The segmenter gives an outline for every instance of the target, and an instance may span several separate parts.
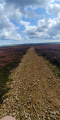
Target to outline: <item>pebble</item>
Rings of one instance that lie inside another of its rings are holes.
[[[46,98],[44,97],[46,96],[42,95],[43,98]]]
[[[52,112],[51,110],[51,114],[53,115],[56,115],[56,112],[54,111]]]
[[[56,114],[59,115],[59,111],[56,111]]]
[[[48,115],[48,120],[51,120],[49,116]]]
[[[23,117],[25,115],[23,111],[22,112],[20,116]]]

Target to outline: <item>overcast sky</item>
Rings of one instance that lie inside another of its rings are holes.
[[[16,44],[29,43],[37,43],[54,42],[60,42],[60,0],[0,0],[0,45]]]

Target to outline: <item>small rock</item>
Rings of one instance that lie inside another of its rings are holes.
[[[56,111],[56,114],[59,115],[59,111]]]
[[[51,115],[56,115],[56,112],[54,111],[52,112],[51,110]]]
[[[13,116],[17,115],[15,114],[17,113],[13,113]]]
[[[51,77],[50,75],[49,79],[53,78]]]
[[[51,83],[49,86],[50,87],[52,87]]]
[[[46,96],[42,95],[43,98]]]
[[[21,118],[22,117],[25,115],[23,111],[21,114]]]
[[[50,120],[50,117],[48,115],[48,120]]]
[[[27,106],[27,109],[30,110],[30,106]]]
[[[28,120],[31,120],[30,116]]]

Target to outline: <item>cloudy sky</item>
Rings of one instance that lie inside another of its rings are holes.
[[[37,43],[54,42],[60,42],[60,0],[0,0],[0,45],[16,44],[29,43]]]

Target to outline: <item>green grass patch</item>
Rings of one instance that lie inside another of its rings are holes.
[[[54,73],[56,77],[60,78],[60,70],[57,66],[50,63],[51,62],[47,60],[48,66],[50,66],[50,67]]]
[[[0,104],[3,100],[3,95],[10,89],[6,87],[6,82],[10,80],[9,78],[9,74],[11,69],[11,66],[9,65],[5,65],[4,67],[0,68]]]

